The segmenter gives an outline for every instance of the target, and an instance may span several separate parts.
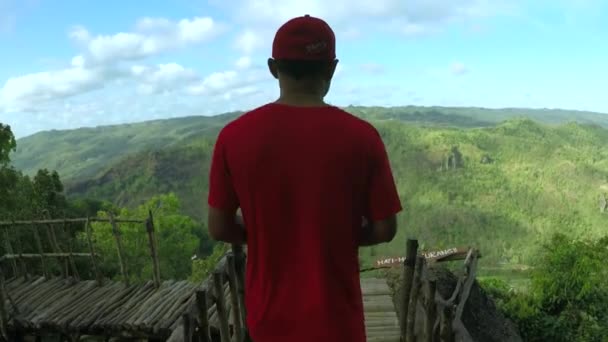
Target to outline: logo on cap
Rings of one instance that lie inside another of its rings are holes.
[[[312,54],[317,54],[323,52],[327,47],[327,42],[323,41],[319,41],[321,42],[318,42],[306,45],[306,49],[307,53]]]

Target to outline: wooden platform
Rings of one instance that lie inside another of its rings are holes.
[[[144,284],[126,286],[121,282],[109,282],[99,288],[95,281],[84,281],[76,282],[62,278],[46,279],[41,277],[29,280],[17,279],[6,282],[6,288],[10,298],[7,304],[10,330],[18,326],[22,331],[37,331],[60,332],[74,334],[113,335],[117,334],[134,337],[161,336],[168,338],[178,326],[182,315],[193,307],[197,285],[186,281],[164,281],[159,289],[155,289],[151,281]],[[397,316],[386,280],[374,278],[366,278],[361,281],[363,295],[368,342],[399,342],[399,328]],[[213,330],[219,330],[219,321],[215,304],[209,308],[209,322]],[[227,309],[231,309],[230,293],[227,282],[224,287],[225,302]]]
[[[400,342],[400,334],[399,323],[395,307],[390,292],[388,285],[385,279],[373,278],[361,278],[361,285],[363,296],[364,309],[367,338],[367,342]]]
[[[99,288],[95,281],[85,281],[75,282],[60,278],[45,280],[45,278],[37,278],[29,281],[18,279],[7,282],[6,287],[9,297],[7,305],[9,312],[9,330],[19,327],[22,331],[41,331],[103,335],[110,333],[136,337],[159,336],[169,336],[176,326],[177,321],[193,301],[196,285],[185,281],[164,281],[159,289],[155,289],[151,281],[145,284],[126,286],[120,282],[108,283]]]

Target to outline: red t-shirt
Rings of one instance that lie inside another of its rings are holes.
[[[220,132],[215,147],[210,174],[209,206],[230,211],[240,206],[248,235],[245,298],[249,332],[254,342],[334,342],[338,341],[365,342],[365,335],[362,297],[359,277],[358,242],[363,216],[373,220],[381,220],[399,212],[401,207],[383,142],[376,129],[370,124],[336,107],[303,108],[272,103],[249,112],[229,124]]]

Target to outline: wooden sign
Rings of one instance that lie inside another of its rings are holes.
[[[466,247],[461,247],[459,248],[450,248],[442,250],[434,251],[422,251],[420,255],[424,256],[427,262],[440,262],[457,260],[461,260],[465,259],[468,252],[470,248]],[[389,257],[385,258],[379,259],[375,261],[375,267],[394,267],[403,265],[406,260],[406,257]]]

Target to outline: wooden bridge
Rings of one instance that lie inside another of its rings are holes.
[[[34,235],[38,249],[37,253],[24,253],[5,236],[5,255],[0,256],[0,341],[23,341],[29,336],[60,336],[63,341],[78,341],[87,336],[109,337],[155,341],[182,342],[243,341],[245,333],[244,278],[246,251],[240,246],[234,246],[222,257],[209,276],[201,283],[168,280],[161,281],[153,219],[151,214],[144,220],[109,218],[86,218],[78,219],[0,222],[0,226],[8,234],[9,229],[27,225],[34,228]],[[415,311],[406,309],[400,320],[397,315],[391,292],[385,279],[373,278],[361,278],[368,342],[422,341],[423,334],[414,332]],[[127,275],[119,228],[119,223],[142,224],[149,238],[150,260],[153,270],[152,279],[144,283],[131,283]],[[91,224],[95,221],[109,222],[114,233],[123,281],[108,281],[100,272],[95,247],[91,238]],[[56,240],[56,227],[67,222],[84,223],[88,242],[88,253],[60,249]],[[405,261],[406,299],[400,303],[417,303],[421,296],[414,292],[421,288],[420,279],[426,264],[422,255],[418,259],[414,257]],[[462,329],[454,332],[446,328],[453,319],[448,312],[437,319],[430,312],[426,317],[433,322],[424,341],[440,341],[439,331],[441,327],[441,341],[452,341]],[[81,279],[75,265],[75,258],[88,258],[94,271],[95,279]],[[39,260],[43,275],[33,276],[28,274],[25,260]],[[43,250],[37,227],[46,227],[52,251]],[[52,275],[47,266],[53,260],[62,260],[61,275]],[[464,283],[456,296],[436,305],[451,307],[469,285]],[[474,261],[474,255],[470,252],[467,260]]]

